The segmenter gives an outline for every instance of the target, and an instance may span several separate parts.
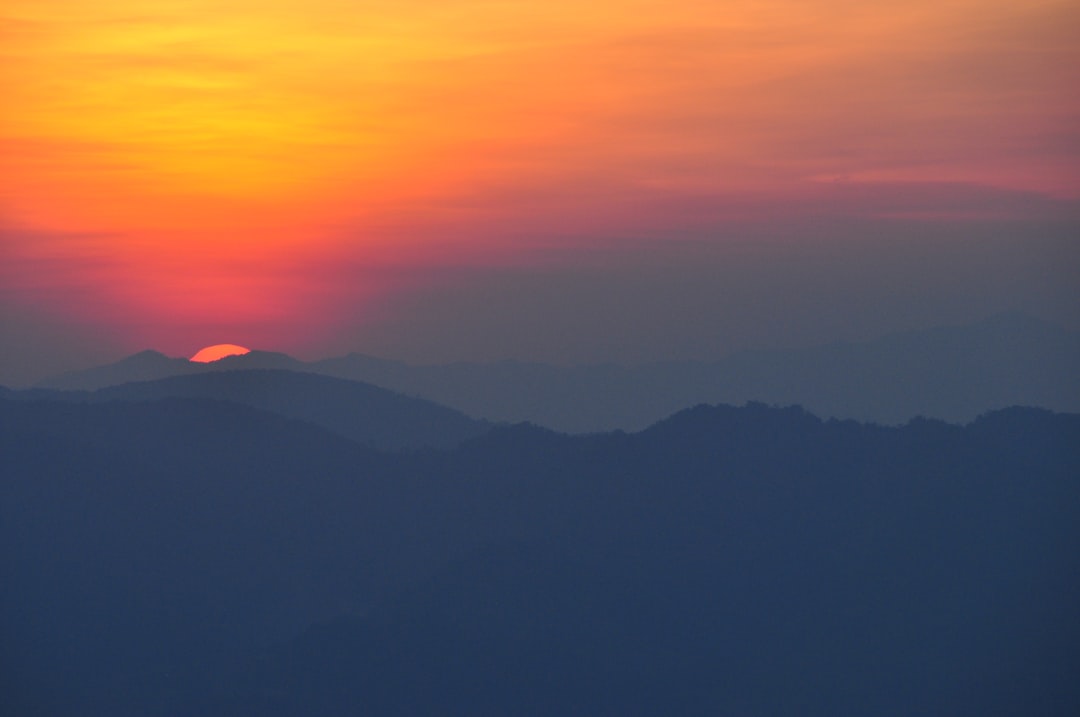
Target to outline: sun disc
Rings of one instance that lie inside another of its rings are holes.
[[[203,348],[188,360],[192,362],[207,363],[219,360],[228,356],[241,355],[249,353],[250,349],[234,344],[218,344]]]

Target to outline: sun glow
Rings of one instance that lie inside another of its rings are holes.
[[[698,206],[708,236],[724,235],[724,221],[775,217],[782,203],[819,210],[823,190],[854,198],[838,210],[859,216],[894,211],[873,198],[891,188],[976,189],[1077,198],[1080,180],[1074,160],[1077,74],[1076,2],[1049,0],[1028,6],[1011,0],[893,0],[870,4],[844,0],[731,0],[598,0],[587,7],[567,0],[492,3],[481,0],[417,0],[385,5],[338,0],[100,0],[5,0],[0,18],[0,285],[25,301],[95,325],[122,327],[145,345],[156,326],[178,351],[212,327],[263,345],[294,345],[299,336],[338,330],[334,314],[372,321],[384,296],[413,291],[440,270],[511,263],[620,236],[671,235],[673,226],[697,226],[687,207]]]
[[[234,344],[219,344],[206,347],[199,351],[188,360],[192,362],[207,363],[219,360],[225,357],[250,353],[250,349]]]

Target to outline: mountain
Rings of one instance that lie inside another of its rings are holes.
[[[379,585],[438,552],[437,545],[421,551],[408,547],[433,541],[423,525],[391,543],[382,513],[404,514],[409,480],[390,474],[382,457],[318,427],[230,402],[168,398],[154,402],[92,404],[4,400],[0,406],[0,552],[1,672],[9,682],[0,690],[17,708],[11,714],[174,714],[166,704],[246,649],[302,630],[317,613],[331,618],[342,606],[370,599]]]
[[[146,381],[195,372],[198,366],[182,358],[171,358],[159,352],[151,350],[144,350],[114,363],[84,370],[66,373],[43,381],[37,385],[41,388],[67,390],[93,390],[101,387],[137,381]]]
[[[641,429],[680,409],[701,402],[740,404],[747,401],[802,405],[824,416],[897,424],[919,415],[964,423],[985,412],[1012,405],[1033,405],[1061,411],[1080,411],[1080,382],[1074,367],[1080,364],[1080,334],[1023,316],[1002,315],[977,324],[900,333],[865,342],[834,344],[803,349],[741,352],[713,362],[675,362],[628,366],[610,364],[567,367],[513,361],[432,365],[414,365],[356,354],[304,364],[280,355],[256,352],[205,365],[156,362],[156,366],[179,373],[237,368],[289,368],[374,384],[395,391],[424,398],[488,420],[514,423],[525,421],[572,433]],[[140,378],[119,363],[47,382],[42,385],[89,389]],[[265,366],[266,356],[275,356],[280,365]]]
[[[491,424],[470,418],[456,411],[425,400],[404,396],[372,385],[324,376],[277,369],[238,369],[207,371],[143,382],[126,383],[89,392],[50,392],[41,388],[25,392],[27,397],[99,402],[118,401],[149,401],[167,398],[187,398],[229,401],[312,423],[364,445],[385,450],[427,447],[450,447],[490,430]],[[272,354],[264,354],[258,357],[262,364],[292,365],[298,362]]]
[[[79,371],[69,372],[40,382],[36,387],[46,389],[91,391],[124,383],[150,381],[169,377],[227,370],[276,369],[304,371],[304,363],[279,352],[252,351],[247,354],[227,357],[210,363],[195,363],[183,358],[170,358],[157,351],[145,350],[114,363]]]
[[[528,421],[565,431],[639,430],[667,415],[698,402],[800,404],[824,416],[897,424],[919,415],[960,422],[970,421],[982,413],[1012,405],[1034,405],[1064,411],[1080,411],[1080,381],[1074,366],[1080,365],[1080,334],[1021,316],[1005,315],[977,324],[902,333],[867,342],[836,344],[805,349],[741,352],[715,362],[670,362],[631,367],[612,365],[561,367],[515,362],[413,366],[355,355],[315,363],[312,370],[373,383],[431,399],[473,415],[509,422]]]
[[[964,426],[923,419],[894,427],[821,419],[799,408],[700,406],[677,413],[641,432],[570,436],[527,425],[499,426],[450,450],[392,454],[369,450],[318,426],[235,403],[194,398],[86,403],[0,398],[0,688],[18,714],[142,715],[379,715],[956,714],[1065,715],[1080,709],[1080,569],[1080,416],[1017,408],[990,413]]]

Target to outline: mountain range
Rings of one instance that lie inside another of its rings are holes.
[[[561,431],[577,433],[641,429],[678,410],[700,402],[741,404],[747,401],[801,405],[823,416],[899,425],[917,415],[964,423],[987,411],[1014,405],[1032,405],[1060,411],[1080,411],[1080,334],[1020,315],[1002,315],[976,324],[907,332],[860,343],[841,343],[803,349],[740,352],[716,361],[685,361],[626,366],[611,364],[560,366],[515,361],[416,365],[356,354],[306,363],[279,353],[257,351],[208,364],[196,364],[148,350],[109,365],[55,377],[39,384],[44,388],[92,390],[123,383],[234,369],[286,369],[358,381],[439,403],[476,418],[498,422],[530,422]]]
[[[821,419],[799,408],[700,406],[679,412],[641,432],[569,436],[526,424],[494,426],[452,448],[399,452],[377,451],[328,428],[247,405],[195,395],[94,401],[7,392],[0,396],[0,686],[9,714],[32,715],[380,715],[959,714],[1066,715],[1080,709],[1080,563],[1080,416],[1017,408],[994,412],[963,426],[921,419],[896,427]],[[257,380],[290,380],[289,374],[253,372]]]
[[[433,447],[450,447],[488,431],[492,424],[467,417],[459,412],[422,399],[405,396],[373,385],[321,375],[276,369],[245,369],[195,372],[110,386],[91,391],[44,389],[10,391],[5,395],[16,400],[43,400],[90,403],[150,401],[169,398],[206,399],[239,404],[308,422],[366,446],[387,450]],[[127,366],[182,366],[190,362],[144,353],[120,364]],[[142,375],[155,375],[150,370]]]
[[[27,390],[0,389],[0,693],[5,713],[31,717],[439,715],[886,715],[1074,715],[1080,705],[1080,415],[1009,403],[1067,407],[1076,401],[1075,334],[1008,316],[980,325],[891,336],[870,343],[732,356],[719,362],[569,368],[516,363],[415,366],[356,355],[310,363],[259,350],[203,365],[149,351]],[[839,416],[872,414],[877,422],[820,416],[799,406],[775,407],[787,396],[813,397]],[[964,415],[981,407],[1001,406],[964,422],[926,418],[935,413]],[[740,407],[710,402],[720,394],[757,397]]]

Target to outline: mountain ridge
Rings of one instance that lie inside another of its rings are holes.
[[[105,403],[120,401],[141,402],[171,398],[194,398],[232,402],[315,424],[364,445],[385,450],[450,447],[490,430],[491,423],[471,418],[455,410],[424,399],[406,396],[374,385],[318,374],[274,368],[251,369],[239,366],[217,371],[202,371],[104,387],[93,391],[63,391],[39,388],[11,394],[16,398]],[[271,353],[269,362],[281,364],[282,360]]]
[[[357,353],[305,363],[281,354],[257,351],[201,366],[154,359],[160,370],[186,373],[264,367],[279,367],[367,382],[408,395],[418,396],[489,421],[513,423],[527,421],[569,433],[641,429],[680,409],[700,402],[741,404],[747,401],[802,405],[822,416],[897,424],[919,415],[959,422],[971,420],[985,411],[1010,405],[1034,405],[1062,411],[1080,410],[1080,381],[1073,367],[1080,364],[1080,334],[1023,315],[1003,314],[973,324],[898,332],[867,341],[835,343],[801,349],[740,351],[715,361],[660,362],[635,366],[597,364],[565,367],[518,361],[416,365]],[[46,381],[40,385],[90,389],[123,380],[122,362]]]
[[[506,426],[442,452],[388,453],[369,450],[318,426],[227,401],[174,397],[146,401],[66,402],[0,397],[0,687],[25,714],[228,716],[345,715],[361,704],[374,714],[534,715],[721,714],[928,714],[1070,714],[1080,701],[1073,673],[1080,662],[1076,546],[1080,544],[1080,415],[1021,408],[993,412],[963,427],[920,418],[900,427],[822,419],[800,408],[696,406],[640,432],[570,436],[527,425]]]

